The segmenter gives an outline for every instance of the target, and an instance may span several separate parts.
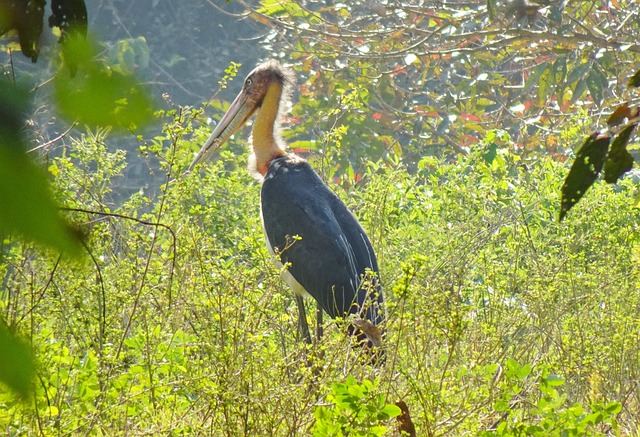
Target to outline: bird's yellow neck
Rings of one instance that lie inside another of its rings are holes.
[[[253,151],[255,159],[255,168],[263,177],[266,173],[270,162],[275,158],[285,153],[278,144],[279,140],[279,135],[276,124],[280,102],[282,95],[282,85],[275,81],[270,83],[255,121],[253,128],[252,135]]]

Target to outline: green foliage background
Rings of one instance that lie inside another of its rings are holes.
[[[167,113],[164,134],[140,145],[146,153],[157,154],[168,177],[159,200],[139,194],[115,209],[106,199],[125,166],[124,154],[105,149],[106,131],[88,132],[49,166],[59,201],[68,207],[69,218],[89,230],[85,260],[73,261],[40,252],[29,244],[7,239],[3,246],[2,316],[13,326],[30,337],[38,362],[33,403],[23,404],[4,390],[0,395],[0,427],[9,434],[121,434],[304,435],[325,425],[351,415],[349,403],[325,404],[332,385],[352,375],[358,381],[376,381],[372,399],[405,400],[421,435],[523,435],[560,435],[561,430],[576,430],[572,435],[596,435],[618,429],[622,435],[638,430],[638,318],[638,227],[633,184],[625,179],[616,192],[600,185],[562,225],[556,221],[559,190],[566,168],[547,158],[525,162],[509,150],[510,139],[504,131],[492,132],[474,154],[451,161],[425,156],[412,174],[396,160],[368,164],[365,183],[347,189],[332,186],[363,222],[379,255],[388,302],[387,361],[378,367],[368,366],[339,327],[327,323],[327,335],[321,344],[308,349],[296,336],[296,308],[290,293],[270,262],[263,242],[258,211],[259,186],[245,170],[246,156],[225,151],[200,174],[181,174],[209,129],[194,128],[199,111],[185,108]],[[359,435],[394,435],[393,421],[379,422]],[[375,406],[364,418],[384,417]]]

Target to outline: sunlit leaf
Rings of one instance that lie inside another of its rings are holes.
[[[635,124],[628,126],[616,136],[611,145],[607,159],[604,165],[604,180],[608,183],[615,183],[625,173],[629,171],[633,167],[634,159],[627,150],[626,146],[635,127]]]
[[[391,145],[391,149],[395,155],[399,157],[402,156],[403,151],[401,143],[398,141],[393,141]]]
[[[544,382],[550,386],[561,386],[565,383],[565,379],[562,376],[554,374],[549,374],[544,378]]]
[[[551,69],[547,68],[540,77],[538,84],[539,86],[538,91],[539,105],[543,107],[546,103],[551,93],[552,77],[552,73]]]
[[[416,55],[412,53],[410,53],[406,55],[404,59],[406,65],[410,65],[417,61],[417,59],[418,59]]]
[[[96,59],[95,51],[90,42],[78,39],[68,40],[65,49],[65,58],[73,61],[78,67],[78,74],[72,78],[59,73],[54,80],[56,98],[60,111],[69,119],[90,125],[91,127],[106,126],[122,129],[136,128],[148,122],[152,116],[152,104],[145,91],[133,76],[123,74],[110,68]]]
[[[618,414],[622,409],[622,404],[619,402],[614,401],[609,403],[605,406],[605,411],[609,413],[610,414]]]
[[[596,132],[586,139],[576,156],[575,160],[562,187],[562,194],[561,207],[559,219],[562,220],[566,214],[582,197],[588,189],[594,182],[602,169],[607,153],[611,138],[607,136],[599,138]]]
[[[401,409],[397,406],[393,404],[386,404],[380,411],[378,415],[379,419],[382,420],[387,420],[391,418],[395,417],[401,414]]]

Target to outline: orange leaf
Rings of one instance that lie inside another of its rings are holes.
[[[607,120],[607,124],[612,127],[620,124],[626,119],[631,118],[631,111],[629,107],[627,101],[621,105],[611,114]]]
[[[468,114],[461,114],[460,117],[462,120],[471,121],[480,121],[481,119],[480,117],[474,114],[470,114],[466,113]]]

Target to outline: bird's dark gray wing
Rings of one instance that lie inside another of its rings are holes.
[[[377,273],[377,264],[372,247],[364,231],[355,218],[341,201],[322,181],[305,161],[284,156],[273,161],[265,177],[261,194],[263,222],[267,239],[274,250],[279,253],[282,263],[289,263],[288,271],[321,306],[332,317],[354,313],[365,304],[368,292],[360,287],[361,277],[369,269]],[[367,313],[364,317],[376,324],[380,322],[377,308],[368,308]],[[374,300],[381,304],[382,297],[379,291]]]

